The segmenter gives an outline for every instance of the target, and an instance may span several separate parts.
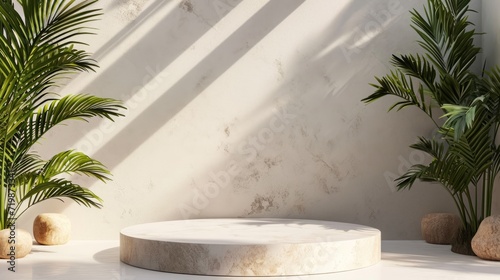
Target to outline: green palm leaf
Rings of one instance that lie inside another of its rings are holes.
[[[431,106],[426,104],[425,96],[422,90],[419,91],[419,95],[416,94],[411,78],[406,77],[403,71],[399,69],[384,77],[380,78],[376,78],[378,83],[371,85],[376,88],[375,92],[361,101],[366,102],[372,102],[386,96],[397,96],[403,100],[392,105],[389,109],[389,111],[395,109],[400,110],[408,106],[415,106],[427,113],[431,115]]]
[[[98,179],[104,182],[111,179],[108,177],[110,173],[103,164],[98,161],[92,159],[83,153],[70,150],[54,155],[41,169],[40,177],[46,180],[65,173],[68,174],[73,174],[84,175]]]
[[[19,160],[13,161],[16,163],[13,167],[14,173],[17,174],[22,174],[27,173],[36,172],[42,168],[44,166],[45,162],[37,155],[28,153],[29,154],[24,154],[22,158]]]
[[[29,207],[46,199],[66,197],[86,206],[101,207],[100,199],[92,192],[65,179],[58,178],[61,174],[84,175],[104,181],[109,180],[110,171],[101,163],[77,151],[67,151],[59,153],[46,161],[37,156],[33,151],[33,146],[46,133],[55,126],[69,120],[85,120],[96,117],[112,120],[123,115],[121,111],[125,107],[117,100],[87,95],[67,95],[61,98],[53,92],[53,88],[57,88],[61,79],[67,78],[70,74],[85,71],[93,71],[97,65],[87,52],[77,49],[76,46],[85,45],[76,37],[86,34],[92,34],[93,30],[84,25],[97,19],[102,11],[91,7],[98,0],[18,0],[22,10],[22,15],[14,7],[12,1],[0,1],[0,169],[0,229],[4,228],[21,214],[16,212],[22,207]],[[15,192],[18,207],[14,216],[6,211],[7,196],[9,191]]]
[[[451,195],[458,208],[465,229],[469,230],[472,237],[482,219],[491,214],[494,181],[500,170],[500,148],[496,140],[500,126],[500,68],[496,67],[484,77],[473,73],[470,69],[481,49],[474,45],[475,30],[468,18],[470,0],[428,0],[423,12],[412,10],[412,27],[420,37],[419,43],[425,54],[393,55],[391,62],[395,69],[389,74],[381,78],[376,77],[375,91],[361,101],[370,102],[386,96],[395,96],[400,99],[388,109],[400,109],[410,106],[416,107],[423,111],[436,126],[440,139],[427,139],[421,136],[418,142],[410,147],[430,155],[433,159],[427,164],[412,165],[402,176],[396,179],[398,189],[410,189],[417,180],[440,183]],[[438,106],[442,111],[437,118],[433,109]]]
[[[67,120],[85,120],[92,117],[101,117],[113,120],[113,117],[118,117],[124,115],[118,111],[124,108],[120,101],[108,98],[103,98],[87,95],[69,95],[57,100],[53,100],[41,107],[34,113],[32,118],[27,121],[24,129],[25,141],[25,146],[30,146],[40,139],[45,133],[53,127]]]
[[[445,150],[443,143],[435,139],[430,140],[422,137],[420,137],[418,142],[410,147],[424,152],[432,156],[433,160],[427,165],[419,164],[411,166],[411,168],[400,177],[396,179],[398,189],[410,189],[416,180],[431,182],[439,182],[452,193],[456,193],[464,187],[462,182],[468,182],[468,179],[472,177],[475,172],[467,166],[462,164],[457,156]]]
[[[52,180],[31,186],[25,185],[17,186],[19,192],[25,194],[19,198],[16,208],[16,214],[24,206],[28,208],[36,204],[46,200],[55,198],[62,201],[62,198],[68,198],[83,206],[102,208],[102,200],[93,192],[69,181],[64,179],[52,179]]]

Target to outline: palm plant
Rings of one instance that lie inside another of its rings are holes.
[[[61,97],[54,92],[59,82],[78,72],[93,70],[97,65],[87,52],[74,48],[84,43],[75,40],[78,35],[91,34],[84,24],[96,20],[101,11],[90,7],[97,0],[85,0],[76,2],[72,0],[18,0],[18,9],[15,8],[12,1],[0,0],[0,189],[0,230],[9,227],[29,207],[51,198],[68,198],[88,207],[101,207],[101,199],[91,191],[72,182],[67,175],[86,175],[104,181],[109,180],[110,173],[104,165],[80,152],[72,150],[62,152],[45,161],[32,148],[51,128],[68,120],[85,120],[92,117],[114,118],[122,115],[119,111],[124,108],[119,101],[112,99],[80,94]]]
[[[495,68],[487,73],[475,74],[471,69],[481,49],[474,44],[475,31],[468,17],[470,0],[429,0],[423,12],[412,11],[412,27],[420,37],[419,43],[425,54],[393,55],[391,62],[395,69],[389,74],[381,78],[376,78],[375,92],[361,101],[370,102],[386,96],[395,96],[400,99],[388,109],[400,110],[409,106],[417,107],[430,119],[437,128],[438,134],[431,138],[421,137],[411,147],[429,155],[433,159],[427,164],[417,164],[412,166],[400,177],[396,179],[398,189],[410,189],[418,178],[421,181],[438,183],[449,192],[458,210],[463,226],[452,249],[455,252],[473,254],[470,248],[470,241],[484,218],[491,215],[494,185],[496,176],[500,170],[500,147],[496,143],[496,137],[500,123],[500,68]]]

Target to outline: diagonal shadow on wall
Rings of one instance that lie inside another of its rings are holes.
[[[241,0],[231,0],[230,4],[215,6],[207,1],[200,2],[195,6],[188,8],[181,6],[175,7],[144,34],[141,34],[139,29],[144,25],[149,25],[148,18],[154,16],[167,6],[165,1],[157,1],[147,8],[132,22],[114,36],[92,56],[98,60],[111,58],[115,60],[112,64],[98,74],[81,92],[99,96],[115,98],[121,100],[125,103],[141,88],[154,79],[156,75],[168,66],[239,4]],[[67,128],[68,132],[57,134],[58,139],[71,147],[81,139],[85,131],[90,131],[99,125],[101,121],[93,120],[91,124],[82,125],[78,123]],[[140,38],[133,45],[124,46],[129,37]],[[125,52],[118,57],[113,51],[117,48],[126,48]]]
[[[122,99],[124,102],[135,93],[130,90],[144,85],[155,77],[151,74],[151,69],[163,70],[179,56],[235,8],[243,0],[219,0],[217,7],[210,1],[202,1],[196,2],[199,7],[192,7],[193,11],[183,6],[178,6],[167,14],[155,25],[150,28],[146,34],[140,34],[141,40],[127,48],[126,52],[102,72],[86,87],[81,92],[96,95]],[[136,133],[134,127],[156,125],[152,131],[161,126],[163,121],[150,114],[141,118],[141,122],[135,122],[123,133],[112,139],[111,143],[99,150],[97,155],[89,154],[96,159],[101,161],[111,169],[129,153],[128,149],[135,149],[142,141],[129,133]],[[102,47],[96,51],[95,56],[102,59],[114,55],[113,50],[124,42],[129,37],[138,35],[136,31],[141,28],[141,24],[147,24],[147,18],[160,11],[167,1],[158,0],[139,14],[135,21],[130,23]],[[61,144],[74,148],[75,143],[81,140],[86,131],[90,131],[100,125],[100,119],[89,123],[72,122],[70,126],[54,129],[48,137],[57,138],[56,145],[51,146],[42,143],[45,153],[55,153],[61,150]],[[71,204],[47,201],[47,203],[39,204],[47,211],[60,212]],[[88,187],[98,180],[87,177],[74,177],[83,186]],[[30,220],[30,215],[37,212],[33,208],[28,210],[23,217],[26,221]],[[161,102],[166,103],[172,102],[167,98]],[[196,75],[190,79],[200,79]],[[113,151],[106,151],[111,146]],[[119,146],[124,142],[126,147]],[[156,119],[160,122],[155,124]],[[61,132],[56,129],[65,130]],[[150,119],[155,119],[151,123]],[[135,141],[129,143],[131,139]],[[132,144],[137,146],[132,148]]]
[[[156,1],[139,14],[140,15],[130,23],[125,26],[121,31],[116,34],[102,46],[93,54],[93,58],[99,61],[101,59],[106,56],[113,51],[114,47],[115,48],[128,37],[132,35],[148,18],[152,16],[160,10],[165,3],[161,0],[156,0]],[[115,8],[119,5],[119,1],[112,1],[111,6]]]
[[[327,28],[315,37],[310,38],[304,46],[295,46],[301,51],[299,56],[284,58],[290,62],[285,73],[286,78],[279,87],[269,94],[268,98],[262,99],[261,104],[237,119],[244,120],[266,115],[270,106],[278,112],[280,107],[297,116],[279,137],[285,139],[284,144],[302,153],[302,160],[314,165],[317,170],[324,170],[313,177],[309,174],[303,176],[313,178],[311,184],[297,181],[296,177],[273,173],[275,180],[263,180],[253,179],[251,175],[268,176],[270,167],[265,164],[266,156],[284,151],[283,144],[270,143],[262,147],[251,162],[234,154],[224,162],[216,162],[202,174],[207,174],[205,183],[201,179],[191,187],[199,190],[214,179],[207,175],[213,172],[226,171],[230,160],[234,160],[246,171],[231,179],[230,188],[225,194],[238,189],[241,199],[255,191],[255,201],[249,201],[245,209],[238,207],[225,207],[228,196],[223,195],[209,200],[209,207],[217,209],[196,214],[191,218],[209,218],[215,215],[226,217],[288,217],[332,219],[339,221],[346,219],[345,205],[328,203],[316,208],[325,210],[319,213],[309,209],[303,212],[295,212],[261,211],[257,213],[249,213],[254,204],[259,206],[258,198],[265,200],[272,206],[279,203],[280,195],[288,192],[276,193],[276,186],[286,186],[286,190],[300,189],[305,191],[307,186],[320,189],[324,184],[322,192],[325,197],[333,196],[338,182],[342,181],[342,186],[353,192],[362,189],[356,186],[356,170],[346,164],[347,168],[342,169],[343,159],[351,159],[344,155],[346,141],[358,141],[356,124],[362,111],[360,100],[366,92],[360,90],[359,81],[367,80],[367,75],[371,76],[373,72],[374,58],[372,50],[373,46],[385,46],[387,39],[387,28],[395,23],[401,14],[397,13],[386,16],[377,29],[368,29],[379,32],[368,33],[366,26],[373,26],[377,19],[366,11],[380,12],[388,8],[384,5],[380,6],[381,1],[366,3],[366,10],[359,12],[359,2],[352,1],[339,8],[338,16],[333,17]],[[271,119],[266,118],[247,134],[247,139],[268,128]],[[331,153],[325,153],[324,147],[331,140]],[[191,206],[192,197],[188,197],[181,205]],[[179,217],[169,212],[165,216],[165,220]],[[216,205],[224,205],[223,211],[219,211]],[[344,122],[338,121],[343,113]],[[270,181],[277,185],[269,188]],[[190,188],[186,187],[182,191],[189,192]],[[155,203],[161,204],[162,196]],[[318,124],[314,118],[324,121]],[[355,217],[355,212],[347,218]],[[350,53],[350,48],[356,49]],[[338,170],[348,170],[343,173]],[[231,143],[232,147],[239,146]],[[294,163],[286,162],[290,166]]]
[[[93,153],[92,157],[102,161],[111,170],[121,162],[166,123],[221,75],[225,72],[302,4],[306,0],[291,0],[287,1],[271,1],[266,4],[238,29],[202,60],[181,79],[176,83],[108,142]],[[155,44],[155,36],[165,31],[165,24],[173,20],[170,18],[163,21],[146,35],[144,40],[131,48],[127,53],[123,55],[122,60],[111,67],[84,90],[103,96],[107,95],[106,83],[110,83],[124,65],[124,60],[130,60],[130,56],[143,56],[148,44]],[[163,55],[161,64],[164,68],[202,35],[209,27],[195,26],[205,31],[198,30],[196,34],[188,34],[183,30],[184,35],[178,39],[184,43],[174,42],[174,47],[170,46]],[[44,211],[60,212],[70,204],[53,203],[44,205]],[[73,144],[81,138],[80,126],[73,126]],[[120,83],[119,88],[129,88],[136,85],[129,85],[127,79],[135,80],[134,74],[128,74],[127,78],[120,82],[127,83],[127,87]],[[81,177],[82,185],[91,186],[95,180],[85,177]],[[158,65],[159,61],[145,61],[140,65]],[[141,78],[142,68],[137,70]],[[135,83],[143,83],[139,78]],[[157,156],[152,153],[151,158]],[[147,162],[155,160],[151,159]]]
[[[243,117],[242,119],[255,117],[271,104],[274,99],[280,96],[292,94],[292,99],[315,99],[314,103],[308,100],[307,112],[320,113],[326,110],[331,111],[343,107],[348,107],[345,102],[352,102],[352,98],[346,98],[353,94],[360,96],[355,98],[358,103],[362,92],[352,91],[352,81],[367,74],[367,70],[358,64],[364,64],[364,58],[370,56],[372,40],[382,41],[384,36],[377,38],[380,34],[374,34],[370,36],[371,40],[359,46],[361,53],[355,53],[353,57],[354,62],[349,63],[338,47],[331,49],[322,48],[331,44],[340,46],[341,41],[346,41],[348,46],[357,42],[357,36],[352,30],[357,27],[363,30],[367,23],[374,20],[365,14],[357,12],[357,6],[352,3],[344,7],[338,18],[333,18],[329,28],[310,42],[311,47],[304,48],[303,53],[307,57],[308,63],[304,63],[304,58],[293,63],[286,74],[292,77],[274,92],[270,93],[268,100],[263,100],[261,108],[257,106],[255,111]],[[112,167],[120,163],[127,156],[127,152],[131,152],[139,146],[173,116],[228,69],[249,50],[241,47],[250,48],[256,44],[294,9],[284,11],[277,1],[272,1],[256,14],[251,19],[197,65],[182,79],[170,89],[154,104],[134,121],[123,131],[97,152],[96,158],[104,158],[107,165]],[[322,208],[332,210],[327,214],[308,212],[303,215],[318,218],[331,219],[336,208],[342,210],[340,206],[329,203]],[[227,162],[213,162],[213,166],[207,170],[206,175],[209,171],[224,170],[227,166]],[[240,208],[229,210],[225,209],[224,215],[233,217],[241,215]],[[295,78],[304,86],[294,93],[289,93]],[[254,135],[269,122],[267,118],[247,135]],[[157,195],[155,203],[147,203],[151,205],[164,205],[165,198]],[[325,86],[322,76],[328,76],[335,84]],[[337,67],[346,70],[341,75],[335,76],[331,75]],[[355,69],[364,69],[351,76],[348,70],[356,65]],[[332,165],[337,162],[330,157],[325,157],[324,161]],[[281,181],[292,186],[297,182],[290,182],[285,177]],[[312,95],[325,95],[325,99],[317,98]],[[272,215],[276,213],[265,213],[261,216]],[[158,211],[152,207],[151,212]],[[279,19],[268,19],[279,16]],[[289,129],[297,130],[298,126]],[[166,215],[166,219],[173,217]],[[262,195],[269,194],[263,191]],[[392,24],[390,20],[387,25]],[[359,20],[364,17],[364,21]],[[298,1],[295,5],[299,6]]]
[[[293,0],[289,1],[271,1],[264,6],[213,51],[209,54],[182,78],[111,140],[93,154],[97,158],[105,158],[106,165],[112,169],[150,137],[170,119],[235,63],[279,24],[304,2],[304,0]]]

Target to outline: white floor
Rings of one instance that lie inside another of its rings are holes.
[[[228,280],[258,279],[271,280],[285,279],[304,280],[361,279],[388,280],[397,279],[412,280],[451,279],[455,280],[476,279],[486,280],[491,279],[500,280],[500,262],[483,261],[475,257],[458,255],[451,252],[448,246],[427,244],[422,241],[382,241],[382,261],[376,265],[366,268],[352,271],[329,274],[309,276],[251,278],[233,277],[213,277],[172,274],[146,270],[129,266],[119,261],[119,241],[71,241],[67,244],[60,246],[48,246],[34,245],[31,254],[21,259],[16,260],[16,272],[7,271],[9,266],[5,260],[0,260],[0,280],[13,279],[88,280],[100,279],[145,280],[156,279],[209,280],[219,279]]]

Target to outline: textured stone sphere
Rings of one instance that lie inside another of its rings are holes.
[[[33,242],[32,237],[27,231],[20,229],[16,229],[12,228],[8,228],[0,231],[0,258],[5,259],[9,259],[14,260],[19,258],[23,258],[31,252]]]
[[[424,216],[421,221],[421,226],[422,236],[424,240],[428,243],[435,244],[452,244],[461,226],[461,222],[459,217],[455,214],[447,213],[431,213]]]
[[[61,245],[66,243],[69,241],[71,232],[71,225],[70,221],[68,217],[62,214],[54,213],[44,213],[38,215],[35,219],[33,225],[33,234],[35,239],[39,244],[44,245]]]
[[[500,215],[496,215],[485,218],[480,225],[478,230],[476,234],[473,238],[471,244],[473,250],[476,255],[480,258],[488,260],[492,260],[499,261],[500,259]]]

